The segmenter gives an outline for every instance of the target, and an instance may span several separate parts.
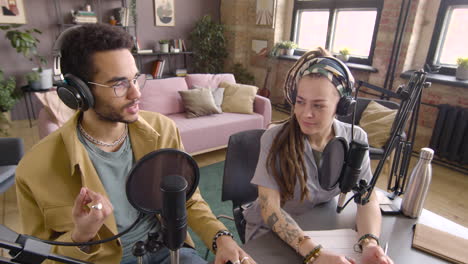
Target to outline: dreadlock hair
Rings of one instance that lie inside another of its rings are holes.
[[[306,184],[307,180],[307,173],[304,160],[304,140],[307,136],[302,132],[294,113],[295,97],[292,93],[297,93],[297,85],[296,81],[299,70],[302,66],[313,58],[332,55],[328,51],[321,47],[305,53],[292,67],[288,72],[284,86],[284,94],[286,99],[292,107],[290,116],[285,120],[281,121],[284,125],[274,139],[267,158],[267,167],[274,178],[280,189],[281,207],[287,201],[293,199],[295,184],[299,181],[301,193],[300,200],[303,201],[310,194]]]

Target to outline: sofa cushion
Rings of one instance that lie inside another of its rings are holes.
[[[191,119],[187,119],[183,113],[175,114],[167,116],[176,122],[176,124],[179,129],[183,144],[187,153],[192,153],[227,145],[230,135],[245,130],[263,128],[264,126],[264,118],[262,115],[255,113],[251,115],[231,113],[224,113],[216,115],[203,116]]]
[[[209,88],[200,88],[198,89],[193,89],[185,91],[179,91],[185,108],[187,118],[191,118],[203,116],[208,115],[221,113],[216,106],[213,96]]]
[[[187,84],[189,88],[189,89],[193,89],[195,85],[196,86],[201,87],[205,87],[209,88],[213,90],[219,87],[219,84],[222,82],[232,83],[236,83],[235,79],[233,74],[227,73],[229,74],[188,74],[185,78]]]
[[[173,77],[175,78],[159,79],[147,80],[144,89],[141,90],[140,109],[145,110],[156,112],[166,115],[171,114],[184,112],[184,108],[183,103],[178,91],[188,90],[184,77]]]
[[[392,126],[398,110],[393,110],[386,107],[374,101],[371,101],[363,112],[359,123],[361,127],[367,134],[369,143],[371,146],[380,148],[384,146],[388,140],[390,136],[390,131]]]
[[[222,82],[219,87],[225,88],[223,101],[222,106],[223,112],[227,112],[249,114],[253,114],[253,105],[254,101],[258,88],[254,86],[239,84],[233,84]]]
[[[218,108],[219,112],[222,112],[222,108],[221,107],[223,100],[224,94],[224,90],[226,89],[219,87],[221,88],[211,89],[212,93],[216,107]],[[195,85],[191,88],[194,89],[200,89],[205,88]]]

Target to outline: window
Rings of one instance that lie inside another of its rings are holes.
[[[334,54],[338,54],[340,49],[347,48],[350,50],[351,54],[350,62],[371,65],[380,16],[382,8],[383,1],[379,0],[337,0],[333,1],[329,0],[295,0],[293,18],[292,39],[298,44],[300,49],[306,50],[320,46],[325,47]]]
[[[439,70],[439,74],[450,75],[455,75],[456,66],[456,61],[458,57],[468,57],[468,48],[467,44],[468,40],[468,29],[466,25],[468,25],[468,0],[447,0],[441,2],[428,55],[426,62],[432,70]]]

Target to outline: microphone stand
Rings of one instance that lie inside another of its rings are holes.
[[[343,208],[354,198],[355,202],[363,205],[367,203],[379,177],[385,162],[393,149],[396,148],[395,158],[392,164],[391,172],[388,185],[388,189],[394,192],[390,196],[391,200],[404,193],[404,189],[407,179],[407,174],[415,137],[418,117],[421,100],[422,90],[424,88],[430,87],[431,83],[426,81],[426,74],[423,69],[413,73],[407,85],[401,85],[398,89],[396,93],[362,81],[358,81],[358,86],[356,90],[356,99],[360,87],[364,86],[383,93],[391,97],[401,100],[400,107],[395,118],[391,131],[391,135],[387,145],[384,148],[383,156],[380,160],[374,172],[370,184],[363,180],[359,181],[352,189],[357,193],[347,201]],[[410,125],[407,136],[405,141],[403,136],[405,125],[411,112]],[[390,187],[394,174],[395,172],[395,185]]]

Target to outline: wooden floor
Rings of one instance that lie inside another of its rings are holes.
[[[425,207],[426,208],[468,228],[468,175],[467,175],[433,164],[433,177]],[[15,188],[14,187],[0,195],[0,223],[18,232],[21,232],[16,200]],[[33,145],[39,141],[36,125],[34,121],[31,129],[27,120],[14,121],[11,136],[23,138],[26,150],[30,149]],[[225,149],[224,149],[194,156],[200,167],[202,167],[225,160]],[[382,172],[377,185],[379,188],[386,189],[387,181],[387,176]],[[283,119],[286,115],[273,110],[273,120]],[[417,160],[416,158],[412,158],[410,169],[411,170]],[[373,167],[377,164],[373,162]]]

